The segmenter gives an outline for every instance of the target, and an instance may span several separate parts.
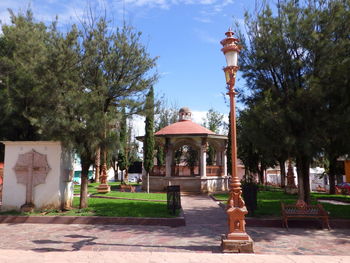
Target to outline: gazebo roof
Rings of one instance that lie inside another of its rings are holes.
[[[190,120],[182,120],[167,126],[155,133],[155,136],[170,135],[189,135],[198,134],[215,135],[215,133],[208,129],[200,125],[195,123]]]

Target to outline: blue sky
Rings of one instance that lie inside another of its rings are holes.
[[[219,42],[226,36],[224,34],[233,23],[234,19],[242,23],[245,11],[254,12],[254,0],[221,0],[112,0],[87,1],[83,0],[0,0],[0,20],[4,23],[9,23],[8,7],[16,11],[30,6],[36,18],[47,22],[52,21],[57,14],[62,30],[70,24],[78,22],[77,18],[83,15],[89,3],[93,7],[99,10],[106,8],[115,25],[120,25],[124,19],[142,33],[142,41],[146,45],[151,56],[159,56],[157,70],[161,76],[155,86],[157,94],[164,94],[168,101],[180,107],[187,106],[196,112],[203,112],[212,107],[218,111],[227,114],[229,110],[222,94],[226,91],[224,74],[222,69],[225,64],[224,56],[220,50],[221,46]],[[244,87],[244,81],[238,80],[237,86]]]

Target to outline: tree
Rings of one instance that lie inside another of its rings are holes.
[[[331,115],[325,112],[340,112],[331,110],[334,103],[342,105],[339,109],[347,111],[349,103],[343,103],[333,94],[324,92],[329,89],[328,83],[332,81],[337,88],[347,86],[349,65],[347,60],[342,59],[348,51],[348,42],[346,30],[342,25],[343,21],[348,17],[349,5],[348,1],[298,1],[286,0],[280,1],[275,16],[267,4],[255,18],[246,14],[246,22],[248,29],[249,45],[245,45],[242,55],[241,69],[249,87],[251,87],[251,93],[248,98],[252,106],[261,104],[264,100],[264,96],[270,96],[272,105],[278,108],[278,115],[281,120],[281,136],[275,137],[280,139],[290,155],[295,155],[298,175],[299,198],[309,203],[310,199],[309,171],[310,163],[325,147],[323,135],[329,138],[344,138],[335,127]],[[334,54],[343,54],[333,60],[328,58],[330,50],[334,50]],[[339,88],[336,93],[346,95],[345,88]],[[330,124],[329,134],[324,128],[326,123]],[[335,28],[346,31],[343,37]],[[331,139],[329,145],[335,146],[335,141]],[[336,14],[336,19],[329,19],[332,15]],[[282,150],[280,156],[287,156]],[[333,66],[340,61],[339,67]],[[338,134],[333,137],[331,133]],[[348,117],[343,116],[347,121]]]
[[[6,44],[10,51],[1,57],[1,79],[8,89],[6,101],[9,106],[8,115],[13,114],[18,119],[24,119],[21,125],[25,124],[24,134],[19,134],[16,138],[33,139],[48,139],[61,140],[65,146],[73,149],[80,155],[82,170],[80,208],[87,207],[87,188],[89,167],[93,164],[97,147],[114,148],[116,133],[110,129],[108,124],[115,120],[118,114],[117,109],[122,105],[127,105],[132,113],[143,102],[142,96],[152,83],[156,80],[157,76],[149,72],[155,66],[155,59],[150,58],[144,47],[140,42],[140,34],[129,27],[125,26],[115,32],[110,32],[105,18],[83,21],[81,33],[74,25],[65,36],[58,32],[55,22],[48,28],[42,23],[36,23],[30,11],[23,15],[17,15],[11,14],[12,25],[2,27]]]
[[[264,184],[264,174],[267,168],[275,165],[273,144],[271,144],[271,130],[269,129],[265,118],[260,117],[261,111],[255,107],[251,107],[241,111],[238,119],[237,126],[238,155],[240,160],[245,164],[247,174],[257,173],[259,178],[259,183]]]
[[[149,194],[149,174],[151,171],[153,167],[154,163],[153,164],[154,154],[155,143],[154,138],[154,94],[153,87],[151,87],[149,92],[147,95],[145,106],[146,117],[145,122],[145,132],[146,130],[143,149],[144,153],[144,168],[147,174],[147,191]]]
[[[319,149],[315,142],[317,135],[312,127],[317,127],[318,123],[317,114],[318,100],[307,85],[304,73],[309,71],[313,59],[299,40],[311,31],[307,28],[308,21],[304,20],[301,8],[293,1],[282,1],[278,7],[278,13],[275,17],[267,5],[259,15],[255,18],[246,15],[246,22],[248,27],[249,43],[242,53],[242,63],[241,63],[243,74],[252,90],[251,101],[259,101],[267,94],[271,95],[271,100],[280,108],[284,109],[281,115],[285,121],[286,128],[293,141],[293,152],[296,156],[298,170],[299,184],[299,198],[309,202],[310,198],[309,193],[309,165],[312,158]]]
[[[350,51],[350,41],[349,39],[350,29],[343,24],[350,19],[350,1],[324,1],[322,8],[318,8],[317,25],[319,29],[314,36],[316,40],[313,45],[309,47],[318,56],[315,65],[315,71],[310,82],[321,96],[322,102],[321,115],[322,127],[320,131],[322,135],[320,140],[325,156],[328,160],[328,172],[330,183],[330,194],[335,194],[335,180],[337,173],[337,158],[350,152],[350,141],[347,132],[350,127],[350,120],[349,116],[350,110],[350,76],[350,62],[347,58]]]
[[[224,115],[219,113],[219,112],[212,108],[210,108],[208,112],[206,114],[206,118],[203,119],[203,126],[216,133],[220,133],[219,132],[223,125],[223,121]]]
[[[177,122],[178,118],[178,106],[174,105],[169,106],[167,102],[162,98],[161,98],[155,106],[155,121],[154,123],[155,127],[155,131],[158,131],[163,128],[173,123]],[[157,165],[162,167],[165,163],[165,157],[164,146],[158,143],[157,143],[155,148],[156,152]]]
[[[203,121],[203,126],[216,133],[219,133],[220,128],[223,126],[223,119],[224,115],[216,111],[212,108],[207,112],[205,120],[204,118]],[[215,148],[211,145],[210,144],[208,148],[207,163],[209,165],[214,165],[215,155],[216,153]]]
[[[118,164],[118,169],[120,169],[122,173],[121,176],[121,181],[124,181],[124,176],[123,171],[127,169],[128,165],[128,155],[127,146],[128,148],[127,141],[128,136],[127,131],[127,117],[125,107],[123,107],[121,111],[122,116],[121,119],[119,126],[120,130],[119,135],[119,147],[118,160],[117,158]]]
[[[37,124],[45,118],[41,112],[48,112],[49,114],[58,107],[59,103],[57,99],[62,97],[61,90],[65,79],[70,79],[74,76],[69,71],[71,64],[75,57],[72,49],[78,32],[73,28],[65,36],[57,31],[57,20],[47,27],[44,23],[35,21],[32,13],[29,9],[24,13],[16,14],[9,9],[11,20],[10,25],[2,25],[3,34],[0,38],[0,77],[1,81],[0,86],[2,103],[1,114],[2,112],[1,125],[1,139],[16,140],[36,140],[41,139],[47,136]]]

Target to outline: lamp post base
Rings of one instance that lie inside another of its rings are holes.
[[[248,236],[248,240],[236,240],[228,239],[227,235],[223,234],[221,237],[221,249],[223,253],[254,253],[253,248],[253,240],[247,235]]]

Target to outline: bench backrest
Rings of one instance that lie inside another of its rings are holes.
[[[307,205],[306,203],[301,206],[298,203],[294,205],[289,204],[285,204],[281,203],[282,207],[282,213],[286,214],[287,215],[325,215],[327,214],[325,210],[323,208],[321,204],[313,205]]]

